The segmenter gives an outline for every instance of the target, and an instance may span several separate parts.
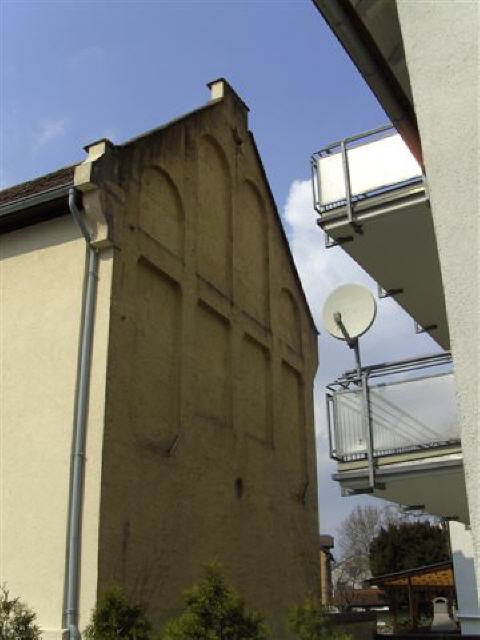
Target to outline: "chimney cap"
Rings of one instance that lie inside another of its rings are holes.
[[[233,88],[229,82],[223,77],[220,77],[216,79],[207,83],[207,87],[210,89],[211,93],[210,101],[224,98],[229,94],[235,97],[246,110],[248,113],[249,108],[243,100]]]
[[[108,138],[104,137],[87,144],[83,148],[89,155],[101,153],[99,154],[104,154],[106,150],[114,148],[115,146]]]

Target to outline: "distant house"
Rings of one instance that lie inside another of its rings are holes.
[[[341,610],[353,611],[358,610],[369,610],[373,609],[384,608],[386,604],[384,591],[376,588],[362,588],[356,589],[340,583],[336,585],[334,596],[332,597],[331,604],[337,607]]]
[[[333,536],[325,534],[320,534],[320,577],[321,599],[322,605],[330,605],[331,603],[333,591],[332,576],[332,564],[334,560],[333,556],[331,552],[334,546],[334,540]]]

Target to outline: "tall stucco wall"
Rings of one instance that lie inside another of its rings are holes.
[[[120,150],[119,176],[114,219],[114,279],[102,485],[99,589],[117,581],[130,595],[146,602],[156,630],[182,608],[182,592],[200,577],[202,564],[218,559],[227,576],[253,606],[266,614],[275,639],[287,638],[283,623],[289,606],[319,591],[318,529],[312,387],[316,364],[316,338],[246,123],[246,113],[238,101],[231,96]]]
[[[480,619],[478,613],[478,599],[473,556],[473,550],[471,530],[460,522],[450,522],[449,526],[450,542],[452,552],[458,609],[457,613],[461,624],[461,630],[464,635],[480,635]]]
[[[2,365],[0,377],[1,396],[0,423],[1,468],[0,525],[0,583],[5,582],[12,595],[20,597],[36,612],[46,640],[57,640],[62,637],[66,546],[74,399],[85,257],[85,244],[69,215],[4,235],[1,239],[0,312]],[[103,425],[107,339],[112,260],[106,255],[101,262],[97,308],[86,460],[85,504],[82,534],[82,597],[81,624],[85,625],[96,597],[101,448]]]
[[[476,567],[477,589],[480,593],[480,471],[479,416],[478,412],[480,351],[478,327],[480,307],[478,292],[479,267],[478,258],[479,209],[478,186],[479,164],[478,129],[478,83],[479,71],[478,58],[479,6],[476,1],[397,0],[398,11],[424,156],[445,294],[451,342],[454,360],[465,472]]]

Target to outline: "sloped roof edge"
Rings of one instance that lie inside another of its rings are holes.
[[[42,193],[60,186],[73,184],[73,177],[75,166],[81,162],[79,159],[79,162],[42,175],[27,181],[10,186],[5,189],[0,191],[0,206],[11,203],[18,200]],[[179,116],[155,128],[146,131],[117,145],[114,145],[115,148],[122,148],[146,138],[151,135],[166,129],[198,113],[211,108],[222,102],[224,99],[217,99]]]
[[[448,560],[404,570],[381,575],[370,578],[364,581],[367,584],[375,584],[393,579],[411,576],[413,575],[424,574],[437,571],[437,570],[453,568],[453,564],[452,560]]]
[[[313,328],[318,336],[319,333],[308,302],[303,285],[294,260],[282,220],[278,210],[262,160],[253,134],[250,130],[249,134],[258,163],[267,189],[270,202],[277,218],[282,238],[286,245],[288,257],[294,274],[299,286]]]
[[[0,206],[20,200],[44,192],[55,189],[62,186],[72,184],[75,164],[72,164],[49,173],[12,186],[0,191]]]

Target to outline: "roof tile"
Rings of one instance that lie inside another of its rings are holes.
[[[73,181],[73,177],[75,165],[71,165],[56,171],[26,182],[7,188],[0,192],[0,205],[12,202],[19,199],[33,195],[40,192],[67,184]]]

